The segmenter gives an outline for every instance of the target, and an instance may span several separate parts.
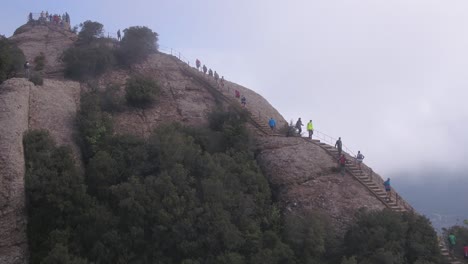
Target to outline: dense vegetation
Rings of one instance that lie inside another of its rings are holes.
[[[359,264],[367,264],[380,263],[384,264],[411,263],[424,264],[433,263],[443,263],[438,248],[437,236],[428,219],[419,215],[411,214],[399,214],[387,210],[380,212],[362,212],[358,213],[356,222],[347,233],[345,237],[345,253],[349,256],[355,256]]]
[[[18,73],[22,71],[23,65],[25,62],[25,58],[23,53],[16,45],[6,38],[0,35],[0,84],[7,79],[13,77]]]
[[[425,218],[411,214],[400,214],[388,211],[378,212],[360,212],[355,223],[347,233],[344,241],[338,240],[327,218],[317,213],[288,212],[283,217],[272,199],[271,188],[254,160],[252,139],[244,126],[246,112],[216,110],[210,115],[208,128],[189,128],[171,124],[160,127],[147,140],[127,135],[114,135],[111,115],[103,109],[103,95],[95,91],[82,95],[78,120],[85,169],[84,176],[78,173],[70,149],[56,145],[46,131],[32,131],[26,134],[24,139],[26,163],[26,185],[29,221],[28,232],[32,263],[187,263],[321,263],[325,264],[382,263],[426,264],[439,263],[435,233]]]
[[[158,84],[152,79],[148,77],[142,76],[133,76],[127,80],[126,85],[126,99],[128,103],[132,106],[144,108],[152,105],[156,100],[160,89]]]
[[[65,64],[65,76],[75,80],[84,80],[91,79],[100,75],[117,65],[122,66],[128,66],[143,61],[152,53],[156,52],[158,47],[157,40],[158,42],[157,33],[146,27],[131,27],[124,30],[124,36],[119,44],[115,39],[104,38],[103,33],[103,25],[97,22],[90,21],[86,21],[80,25],[80,31],[75,45],[64,52],[62,56],[62,60]]]
[[[464,254],[463,247],[468,246],[468,228],[465,226],[452,226],[446,233],[447,236],[445,237],[446,241],[446,244],[448,244],[448,234],[453,233],[456,237],[456,244],[454,248],[454,254],[457,258],[462,259],[464,258]],[[465,219],[465,223],[466,225],[466,221]]]

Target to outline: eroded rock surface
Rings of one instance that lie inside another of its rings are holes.
[[[384,209],[385,205],[381,202],[369,191],[365,188],[352,176],[347,174],[343,177],[336,171],[337,163],[327,152],[318,146],[301,138],[291,137],[267,137],[259,139],[258,145],[259,151],[258,158],[260,165],[276,191],[282,208],[290,211],[297,210],[317,210],[323,212],[332,219],[334,226],[341,230],[351,222],[356,211],[363,207],[371,210]]]

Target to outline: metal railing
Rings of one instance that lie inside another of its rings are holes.
[[[334,146],[336,142],[338,139],[328,135],[320,131],[316,130],[314,130],[314,136],[324,142],[332,146]],[[357,157],[356,156],[353,151],[343,144],[342,146],[342,150],[350,155],[350,156],[355,157]]]

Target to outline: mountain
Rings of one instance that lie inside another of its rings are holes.
[[[70,146],[76,162],[83,170],[82,155],[77,139],[76,115],[80,107],[80,95],[95,89],[103,91],[110,85],[118,88],[117,94],[124,94],[127,80],[134,75],[149,76],[159,84],[161,89],[158,103],[148,108],[125,107],[122,111],[113,112],[114,132],[121,135],[129,134],[147,139],[155,128],[174,122],[194,127],[206,127],[209,122],[209,113],[221,105],[225,109],[231,107],[242,108],[233,93],[237,90],[248,99],[247,110],[251,114],[247,126],[250,132],[256,136],[255,151],[257,160],[273,189],[282,214],[320,212],[326,215],[341,236],[352,221],[360,207],[375,210],[386,208],[411,208],[389,205],[376,193],[382,190],[382,179],[375,173],[372,180],[368,180],[352,163],[348,164],[349,170],[344,177],[338,171],[334,152],[318,142],[296,137],[287,137],[269,132],[266,125],[270,117],[276,118],[279,128],[288,123],[275,108],[260,95],[249,89],[228,80],[221,88],[210,78],[171,55],[157,52],[151,55],[144,61],[127,68],[114,69],[106,72],[91,83],[66,80],[63,73],[64,65],[59,59],[64,51],[73,45],[77,39],[76,35],[64,29],[45,24],[28,24],[19,28],[11,39],[22,49],[29,62],[42,54],[46,58],[43,71],[44,85],[36,86],[24,78],[13,78],[6,81],[0,86],[0,105],[0,180],[2,217],[0,221],[0,263],[27,263],[26,213],[25,208],[23,135],[27,130],[46,129],[58,144]]]

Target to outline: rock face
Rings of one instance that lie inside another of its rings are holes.
[[[10,79],[0,86],[0,177],[0,211],[1,215],[0,220],[0,264],[22,263],[26,263],[27,250],[26,229],[25,195],[24,190],[24,171],[25,165],[24,160],[22,138],[23,133],[28,129],[29,97],[33,84],[27,81],[20,79]]]
[[[145,137],[149,135],[154,128],[162,124],[170,122],[180,122],[188,125],[195,126],[206,125],[208,113],[212,111],[217,105],[217,98],[204,84],[196,80],[193,75],[202,76],[212,87],[216,87],[214,79],[202,74],[195,69],[189,67],[174,57],[163,53],[159,53],[150,56],[148,60],[138,65],[134,66],[132,70],[128,71],[115,71],[105,74],[99,81],[101,87],[105,87],[111,84],[119,85],[122,95],[124,94],[125,84],[131,73],[141,74],[152,78],[159,83],[161,90],[160,98],[155,106],[145,109],[129,108],[125,111],[113,115],[116,133],[128,133]],[[262,97],[253,91],[233,83],[227,82],[226,88],[220,92],[234,99],[234,90],[238,89],[248,98],[252,108],[253,109],[265,116],[265,123],[269,122],[266,116],[271,116],[280,122],[286,122],[282,116]],[[222,105],[226,106],[226,102],[221,102]]]
[[[34,68],[34,59],[42,52],[45,56],[45,63],[44,72],[47,74],[53,74],[62,70],[63,70],[63,66],[60,60],[60,57],[64,51],[72,45],[77,38],[75,34],[58,26],[49,24],[39,24],[29,23],[17,29],[16,34],[9,39],[14,41],[24,53],[27,60],[31,62]]]
[[[266,137],[259,140],[258,145],[259,153],[257,157],[261,167],[275,189],[282,208],[288,210],[319,210],[332,219],[332,224],[339,230],[348,225],[353,218],[355,212],[363,207],[373,210],[384,209],[385,205],[381,202],[355,179],[351,175],[347,174],[343,177],[336,171],[337,163],[327,152],[318,146],[301,138],[291,137]]]

